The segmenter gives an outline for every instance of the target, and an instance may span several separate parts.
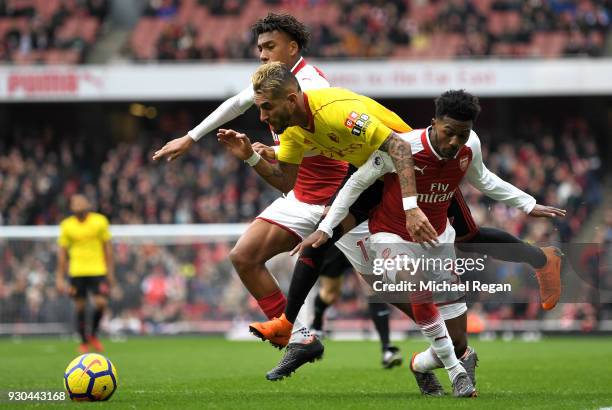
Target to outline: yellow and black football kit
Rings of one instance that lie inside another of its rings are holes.
[[[103,215],[93,212],[89,212],[84,220],[80,221],[76,216],[71,216],[63,220],[60,225],[60,235],[58,239],[58,244],[67,250],[69,259],[69,273],[71,285],[75,290],[77,297],[85,297],[88,290],[95,294],[102,294],[107,293],[108,289],[106,282],[107,266],[105,254],[105,243],[111,239],[108,219]]]
[[[305,151],[314,151],[333,159],[346,161],[357,167],[361,166],[380,145],[388,138],[392,131],[399,133],[410,132],[411,128],[397,114],[371,99],[342,88],[328,88],[324,89],[311,90],[304,94],[305,105],[309,116],[309,125],[307,129],[297,126],[287,128],[280,136],[280,146],[277,156],[279,161],[295,164],[301,163]]]

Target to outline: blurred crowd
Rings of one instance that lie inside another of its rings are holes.
[[[135,28],[130,44],[131,56],[136,60],[244,59],[254,57],[255,42],[248,27],[266,11],[290,13],[307,24],[311,32],[311,42],[307,55],[319,58],[450,58],[495,56],[508,57],[541,57],[580,56],[599,57],[605,53],[605,44],[612,14],[612,3],[608,0],[539,0],[519,1],[513,0],[387,1],[321,0],[151,0],[142,19],[159,19],[164,24],[154,26],[143,24]],[[149,51],[148,40],[140,40],[140,31],[148,31],[156,40],[153,50]]]
[[[67,213],[67,200],[73,192],[84,192],[114,224],[242,222],[250,220],[278,195],[246,166],[224,152],[212,137],[197,142],[183,159],[173,164],[151,163],[152,151],[163,144],[158,134],[144,136],[130,143],[108,144],[102,149],[81,139],[59,139],[50,126],[39,129],[26,129],[0,143],[0,222],[5,225],[58,223]],[[487,140],[496,133],[479,129],[486,164],[492,171],[535,196],[539,202],[568,209],[567,219],[536,220],[492,201],[467,185],[462,189],[479,225],[500,227],[530,242],[541,244],[562,244],[576,237],[590,213],[602,202],[602,163],[592,131],[583,119],[569,118],[549,130],[536,120],[526,121],[516,130],[511,141]],[[169,322],[203,319],[216,320],[249,319],[259,317],[259,309],[244,289],[227,258],[231,242],[180,244],[149,242],[136,243],[117,240],[115,244],[116,265],[120,289],[113,291],[113,325],[116,330],[156,332]],[[0,241],[0,322],[70,322],[69,301],[53,289],[56,258],[54,241]],[[487,319],[539,319],[537,288],[529,270],[525,265],[494,265],[487,279],[527,284],[532,293],[525,296],[533,302],[524,304],[488,303],[476,309]],[[591,240],[601,245],[581,253],[575,272],[590,272],[588,283],[600,275],[601,258],[612,257],[612,217],[610,213],[600,236]],[[344,300],[330,311],[331,317],[360,318],[367,310],[358,279],[350,274],[343,288]],[[566,323],[586,317],[600,318],[611,313],[592,302],[563,310]],[[283,287],[287,287],[292,270],[291,258],[280,258],[272,269]],[[591,295],[584,295],[583,301],[592,300]]]
[[[103,158],[97,159],[91,145],[83,137],[75,140],[60,139],[49,126],[39,130],[26,130],[15,135],[14,145],[6,146],[7,141],[0,142],[2,153],[0,157],[0,225],[58,224],[68,213],[68,198],[77,191],[86,194],[109,219],[113,224],[246,222],[250,220],[277,195],[241,162],[221,149],[214,138],[205,138],[193,147],[178,163],[153,163],[151,159],[154,149],[163,145],[161,139],[136,141],[131,143],[122,143],[105,151]]]
[[[0,62],[22,64],[69,63],[75,64],[83,62],[87,53],[96,40],[100,26],[107,17],[109,10],[109,0],[50,0],[46,1],[24,0],[0,0]]]

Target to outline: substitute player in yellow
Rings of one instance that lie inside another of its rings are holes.
[[[113,259],[109,221],[104,215],[90,211],[91,205],[85,196],[76,194],[71,197],[70,208],[73,215],[63,220],[60,225],[60,235],[58,239],[58,262],[56,276],[56,285],[59,292],[68,292],[74,300],[77,317],[77,330],[81,338],[79,349],[82,353],[89,352],[89,345],[100,352],[104,349],[97,337],[97,333],[101,319],[107,307],[110,290],[115,284]],[[90,292],[93,296],[94,307],[95,307],[91,332],[88,336],[86,330],[86,311],[87,297]],[[70,284],[66,287],[65,274],[67,270],[70,277]]]

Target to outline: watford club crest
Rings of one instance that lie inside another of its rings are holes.
[[[466,171],[467,168],[469,163],[469,159],[468,156],[462,156],[459,161],[459,166],[461,171]]]

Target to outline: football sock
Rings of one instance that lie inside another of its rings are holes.
[[[104,313],[104,308],[100,308],[102,309],[96,309],[94,312],[92,327],[92,336],[96,337],[100,322]]]
[[[285,310],[286,318],[293,324],[308,294],[317,281],[319,272],[326,252],[342,235],[340,226],[334,229],[334,235],[322,246],[318,248],[314,248],[310,247],[306,248],[296,263],[288,294],[288,302]]]
[[[311,334],[309,328],[305,326],[306,320],[306,309],[304,304],[298,314],[296,319],[293,324],[292,332],[290,338],[289,343],[304,343],[310,338]]]
[[[468,241],[457,243],[459,249],[470,252],[475,252],[483,254],[487,254],[499,260],[520,263],[527,263],[535,269],[541,268],[546,264],[547,259],[541,249],[535,246],[531,245],[508,233],[499,229],[488,227],[480,227],[478,233]],[[468,244],[479,244],[478,250]],[[503,244],[513,244],[510,246],[503,246]],[[481,245],[483,244],[492,244],[491,246]]]
[[[86,323],[85,319],[86,315],[85,309],[81,310],[83,311],[77,311],[77,330],[80,336],[83,343],[87,343],[86,332]]]
[[[436,355],[431,346],[426,350],[419,353],[414,357],[412,364],[414,370],[422,373],[434,370],[434,369],[443,368],[444,366],[440,359]]]
[[[373,321],[381,342],[383,352],[390,347],[390,340],[389,321],[390,311],[388,305],[383,303],[368,303],[369,311],[372,322]]]
[[[280,317],[285,310],[287,304],[287,300],[284,295],[280,289],[267,296],[257,300],[258,304],[268,319],[272,319],[276,317]]]
[[[315,330],[321,331],[323,327],[323,321],[324,315],[326,310],[330,305],[325,302],[318,293],[314,302],[314,317],[311,328]]]
[[[420,328],[422,333],[430,342],[431,347],[433,351],[443,364],[448,373],[451,382],[455,379],[458,374],[465,372],[465,370],[455,355],[453,344],[449,336],[444,322],[441,318],[439,312],[433,303],[425,303],[421,304],[412,304],[415,319]]]

